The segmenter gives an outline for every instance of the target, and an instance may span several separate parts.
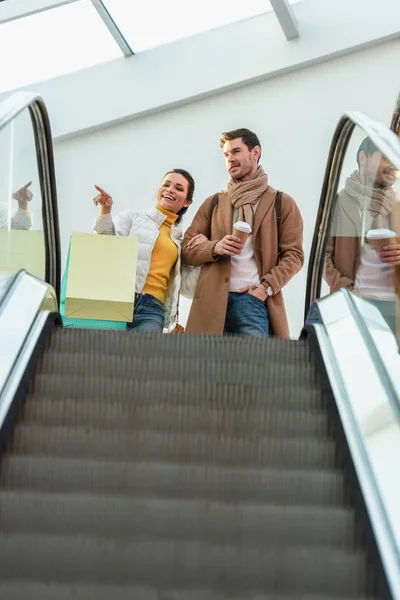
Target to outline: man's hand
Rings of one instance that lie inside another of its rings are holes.
[[[99,203],[101,206],[101,214],[110,214],[112,209],[113,201],[111,195],[101,188],[96,185],[94,186],[100,193],[92,199],[96,207]]]
[[[264,302],[268,296],[267,291],[264,285],[259,284],[261,285],[255,286],[250,284],[250,285],[245,286],[237,291],[237,293],[243,293],[247,292],[251,295],[255,296],[256,297]]]
[[[400,244],[392,244],[390,245],[384,246],[383,250],[379,253],[379,257],[382,262],[391,264],[392,266],[396,266],[400,265]]]
[[[187,249],[192,249],[205,242],[209,241],[207,237],[204,235],[200,233],[201,234],[193,234],[193,236],[186,245]]]
[[[28,203],[32,200],[33,196],[32,191],[28,189],[31,185],[33,181],[30,181],[14,193],[12,194],[12,198],[18,201],[19,208],[26,210],[28,209]]]
[[[232,256],[237,255],[241,253],[244,247],[241,241],[237,236],[231,235],[227,235],[215,245],[213,252],[216,255],[224,256],[222,255]]]

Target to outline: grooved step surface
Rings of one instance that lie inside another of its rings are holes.
[[[327,408],[327,392],[323,392],[307,342],[209,336],[173,336],[117,332],[54,329],[46,345],[0,465],[0,596],[8,599],[163,600],[339,600],[376,600],[376,573],[365,547],[365,535],[353,508]]]

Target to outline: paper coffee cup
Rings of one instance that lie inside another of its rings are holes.
[[[237,221],[233,226],[233,235],[234,235],[240,238],[243,244],[245,243],[252,230],[251,226],[246,222],[241,221]]]
[[[377,252],[381,252],[384,246],[393,244],[397,244],[397,239],[396,232],[392,231],[388,229],[376,229],[367,231],[366,238],[369,245]]]

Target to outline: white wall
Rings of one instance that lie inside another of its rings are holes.
[[[268,13],[201,33],[141,52],[129,58],[122,58],[32,85],[27,87],[44,96],[50,113],[53,133],[56,139],[65,138],[134,118],[142,118],[168,108],[175,107],[225,91],[297,70],[318,62],[324,61],[400,37],[400,21],[399,0],[303,0],[292,7],[298,24],[300,37],[288,43],[274,13]]]
[[[305,68],[294,72],[139,119],[56,143],[55,150],[61,230],[64,258],[70,231],[89,231],[96,212],[91,200],[95,192],[92,184],[97,183],[112,193],[116,211],[128,208],[143,210],[152,205],[156,189],[164,172],[172,167],[185,167],[192,173],[197,183],[194,206],[189,209],[186,226],[206,196],[226,186],[227,175],[219,146],[219,136],[222,131],[243,126],[257,131],[263,146],[262,164],[269,174],[271,184],[293,195],[299,205],[305,221],[305,252],[309,253],[326,160],[332,136],[339,117],[347,110],[359,110],[389,125],[394,101],[398,91],[398,70],[400,62],[400,40],[395,40],[366,50]],[[302,326],[306,272],[306,265],[285,289],[285,294],[292,335],[297,336]],[[181,308],[182,321],[186,321],[189,303],[184,301]],[[168,85],[174,86],[173,72]]]

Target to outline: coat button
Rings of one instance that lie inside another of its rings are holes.
[[[229,280],[229,278],[227,277],[225,277],[225,282],[226,284]]]

